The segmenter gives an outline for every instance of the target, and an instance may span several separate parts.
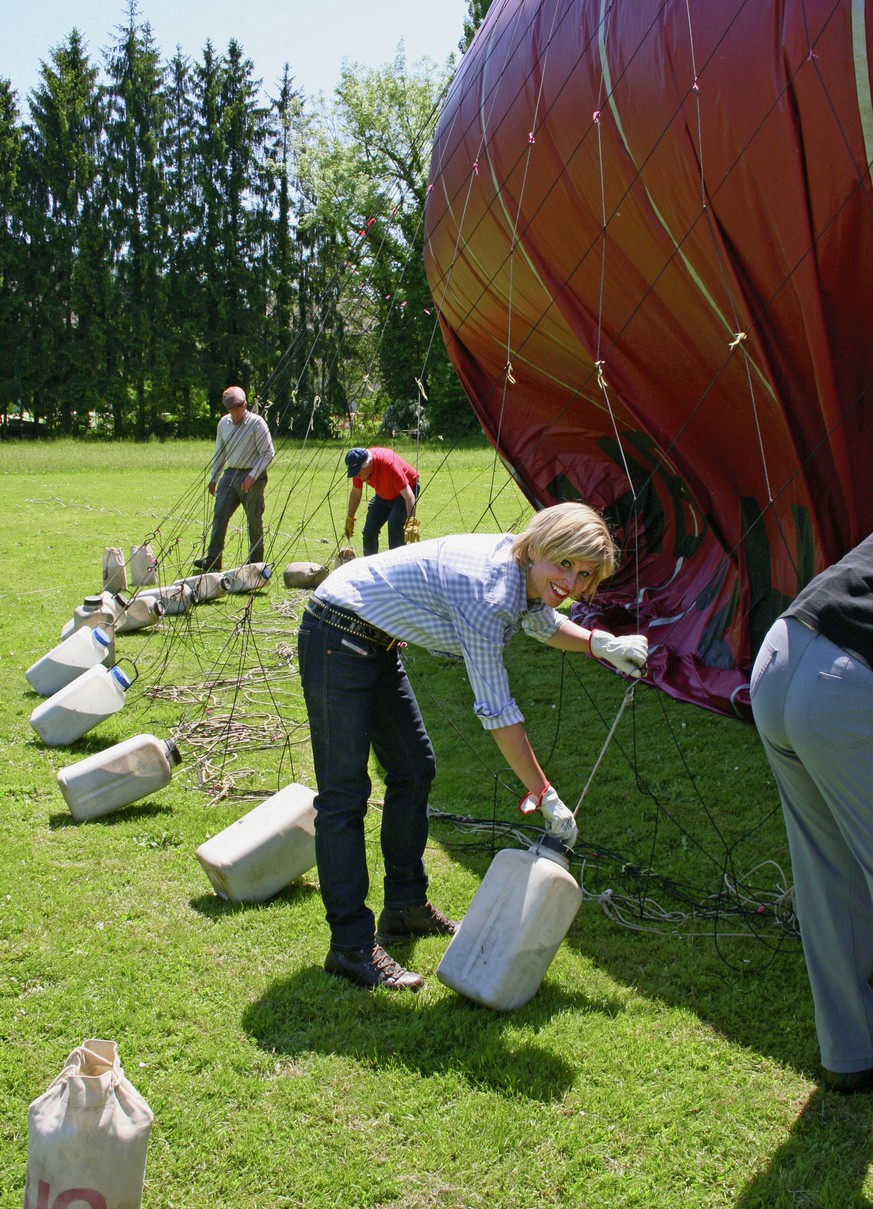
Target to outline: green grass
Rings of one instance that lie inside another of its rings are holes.
[[[294,654],[295,617],[304,597],[276,586],[261,598],[218,601],[148,632],[118,636],[118,651],[139,673],[124,708],[69,750],[44,748],[27,723],[36,702],[23,671],[51,647],[82,596],[99,589],[102,548],[153,539],[167,580],[188,569],[211,515],[204,482],[209,443],[106,445],[0,445],[2,645],[0,879],[0,1209],[21,1205],[27,1152],[27,1105],[49,1085],[72,1048],[91,1035],[117,1040],[124,1069],[154,1111],[144,1204],[150,1209],[376,1207],[459,1209],[540,1207],[861,1206],[873,1197],[868,1097],[845,1100],[819,1091],[812,1009],[799,946],[773,919],[779,888],[791,884],[786,845],[766,765],[753,729],[638,688],[580,812],[579,866],[588,896],[534,1000],[514,1014],[494,1014],[455,995],[434,978],[446,942],[425,939],[395,952],[428,980],[421,995],[366,994],[323,975],[327,935],[314,869],[266,905],[233,906],[216,898],[194,855],[197,846],[284,782],[313,783]],[[507,653],[511,677],[536,748],[564,799],[575,805],[620,703],[624,684],[586,659],[568,660],[520,636]],[[515,823],[517,788],[473,715],[467,681],[457,664],[409,649],[408,664],[439,757],[434,812]],[[347,497],[339,447],[283,450],[269,478],[268,517],[277,572],[291,559],[329,560],[340,541]],[[91,823],[73,823],[54,779],[58,768],[141,731],[178,734],[185,761],[163,792]],[[527,511],[505,472],[482,447],[447,453],[437,445],[400,451],[421,463],[423,535],[516,525]],[[448,913],[463,914],[491,860],[489,836],[434,818],[428,852],[432,897]],[[377,803],[367,817],[373,906],[381,905]],[[602,907],[618,905],[625,927]]]

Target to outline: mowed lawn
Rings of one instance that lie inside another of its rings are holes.
[[[362,992],[323,974],[328,937],[314,868],[265,903],[232,905],[217,898],[195,855],[197,847],[286,783],[312,784],[311,758],[296,673],[295,623],[306,594],[284,589],[281,570],[289,560],[330,561],[341,544],[348,489],[340,444],[283,449],[269,477],[267,522],[274,579],[268,592],[218,601],[117,640],[119,658],[134,678],[125,706],[70,748],[46,748],[28,724],[37,702],[23,672],[52,647],[83,596],[100,590],[103,549],[152,543],[167,581],[190,570],[212,513],[204,482],[212,443],[90,444],[58,443],[0,445],[2,663],[0,857],[0,1209],[22,1205],[27,1155],[27,1106],[53,1081],[73,1048],[91,1036],[116,1040],[125,1072],[154,1111],[143,1204],[150,1209],[322,1207],[672,1209],[734,1205],[839,1209],[873,1203],[870,1096],[843,1098],[820,1090],[812,1008],[798,940],[778,922],[792,875],[774,791],[753,727],[676,703],[642,684],[624,715],[582,807],[575,872],[586,898],[537,995],[516,1013],[496,1013],[465,1000],[435,978],[446,941],[429,939],[403,945],[393,954],[427,979],[420,995]],[[405,657],[439,757],[427,860],[434,902],[462,917],[499,846],[522,844],[517,788],[476,719],[462,667],[435,654],[410,648]],[[510,645],[506,662],[535,747],[564,799],[576,804],[622,700],[625,684],[586,658],[567,660],[520,635]],[[517,527],[530,512],[501,464],[484,445],[450,450],[437,443],[398,448],[422,473],[421,536]],[[184,762],[160,793],[86,824],[74,822],[56,784],[59,769],[141,732],[178,738]],[[380,781],[375,765],[367,834],[374,908],[381,906]]]

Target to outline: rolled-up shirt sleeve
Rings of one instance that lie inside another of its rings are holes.
[[[474,698],[474,712],[486,730],[493,730],[524,721],[524,716],[512,695],[503,657],[505,643],[503,618],[494,617],[486,629],[473,624],[462,614],[456,616],[456,627],[464,661]]]
[[[466,668],[474,696],[474,712],[480,720],[485,730],[493,730],[523,722],[524,715],[511,693],[508,674],[504,665],[505,633],[502,619],[497,618],[493,634],[484,635],[473,626],[459,624],[458,629]],[[527,634],[544,644],[561,625],[561,617],[548,607],[524,615],[522,626]]]

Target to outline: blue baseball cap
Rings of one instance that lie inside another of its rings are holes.
[[[348,451],[345,457],[347,469],[347,477],[356,477],[369,457],[368,449],[356,447]]]

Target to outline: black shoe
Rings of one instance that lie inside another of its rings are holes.
[[[222,570],[221,559],[215,560],[210,563],[209,558],[202,558],[193,560],[193,565],[196,570],[200,572],[205,572],[214,571],[218,572]]]
[[[846,1072],[833,1072],[826,1069],[823,1070],[824,1077],[823,1082],[825,1088],[844,1094],[853,1094],[859,1092],[873,1091],[873,1067],[858,1071]]]
[[[383,986],[393,989],[407,989],[417,991],[425,984],[421,976],[405,969],[392,959],[379,944],[375,944],[371,947],[349,950],[330,949],[325,960],[324,968],[328,973],[345,978],[369,989]]]
[[[382,945],[393,943],[411,937],[432,935],[449,936],[454,934],[458,926],[456,922],[449,919],[429,902],[420,905],[408,906],[400,908],[384,908],[379,917],[376,933],[376,942]]]

